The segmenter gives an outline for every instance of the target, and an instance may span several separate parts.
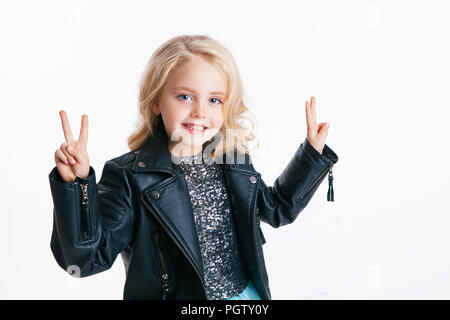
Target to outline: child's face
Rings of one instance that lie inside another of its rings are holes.
[[[221,72],[202,58],[196,57],[172,73],[162,91],[158,104],[153,106],[153,111],[157,114],[161,113],[166,131],[169,138],[169,150],[172,154],[179,155],[192,155],[201,152],[203,143],[213,137],[220,129],[223,123],[223,107],[226,91],[226,82]],[[185,126],[190,123],[208,127],[198,131],[199,128],[190,129]]]

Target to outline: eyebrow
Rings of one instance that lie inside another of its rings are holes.
[[[188,87],[181,86],[179,87],[174,88],[174,90],[181,90],[179,89],[189,91],[197,94],[198,93],[194,90]],[[212,91],[214,92],[210,92],[210,94],[217,95],[221,95],[225,96],[226,95],[222,92],[218,91]]]

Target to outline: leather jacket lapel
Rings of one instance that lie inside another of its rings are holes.
[[[137,173],[148,173],[155,172],[169,173],[169,176],[150,186],[143,190],[141,194],[142,198],[146,205],[151,207],[151,214],[156,215],[155,217],[169,233],[193,263],[203,278],[203,268],[201,255],[191,203],[185,182],[182,175],[174,167],[168,147],[168,137],[163,124],[161,116],[158,116],[158,123],[154,135],[148,139],[139,151],[131,170]]]
[[[231,167],[228,167],[223,170],[228,187],[230,198],[236,229],[238,236],[239,246],[243,258],[250,273],[254,275],[258,273],[258,266],[255,265],[254,238],[256,222],[256,215],[251,214],[256,209],[254,206],[256,202],[255,199],[257,193],[258,187],[259,174],[257,173]]]
[[[142,193],[144,201],[151,206],[159,221],[174,239],[175,241],[188,256],[200,273],[202,278],[204,277],[203,265],[192,207],[188,193],[186,189],[185,182],[180,176],[175,176],[159,183],[148,188]]]
[[[167,230],[177,243],[193,262],[204,280],[204,273],[200,249],[192,207],[185,179],[181,170],[174,166],[168,148],[168,137],[163,124],[161,116],[159,116],[158,123],[154,136],[150,137],[139,151],[131,170],[137,173],[164,172],[170,175],[166,178],[161,180],[142,191],[141,196],[146,205],[151,207],[151,212]],[[245,245],[252,242],[252,224],[250,212],[253,208],[254,199],[256,195],[258,183],[250,182],[249,177],[254,176],[259,177],[259,173],[249,169],[245,165],[237,168],[236,163],[238,158],[232,151],[222,155],[222,166],[230,197],[231,206],[235,216],[238,234],[243,237],[240,241],[244,257],[252,257],[251,246]]]

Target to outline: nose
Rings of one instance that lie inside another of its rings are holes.
[[[200,103],[196,103],[192,110],[192,116],[196,118],[200,118],[202,119],[206,118],[206,108],[199,102]]]

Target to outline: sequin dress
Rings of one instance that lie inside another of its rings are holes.
[[[192,156],[180,156],[171,155],[174,166],[179,166],[184,173],[192,205],[200,247],[204,271],[205,285],[208,300],[220,300],[235,296],[245,289],[249,281],[249,276],[242,259],[237,240],[234,222],[228,194],[221,166],[216,163],[209,164],[203,161],[201,152]]]

